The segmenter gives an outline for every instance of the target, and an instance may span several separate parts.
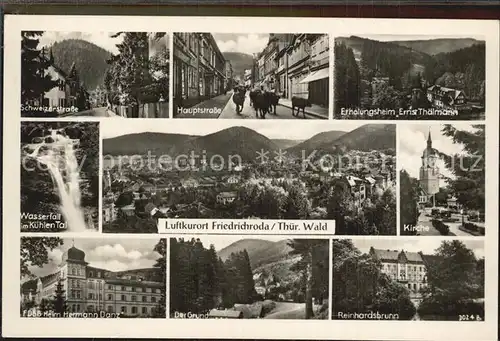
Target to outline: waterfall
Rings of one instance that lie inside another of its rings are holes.
[[[50,174],[56,190],[60,199],[60,209],[66,223],[68,232],[82,232],[87,230],[84,214],[81,205],[80,175],[78,162],[74,145],[79,143],[79,140],[71,139],[63,134],[60,130],[51,130],[51,134],[42,138],[42,142],[32,144],[33,151],[28,155],[47,167]]]

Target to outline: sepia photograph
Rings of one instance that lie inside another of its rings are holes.
[[[173,118],[270,119],[329,119],[329,60],[330,52],[328,34],[283,34],[279,33],[259,34],[195,33],[173,33],[173,42],[173,114]]]
[[[404,124],[398,126],[399,146],[398,159],[400,170],[400,235],[441,236],[485,236],[485,231],[485,129],[485,125],[458,124],[448,125],[438,124],[428,125]]]
[[[390,119],[413,120],[485,120],[485,70],[486,56],[485,41],[475,37],[397,35],[367,35],[363,36],[336,37],[334,52],[335,65],[334,70],[334,119]]]
[[[21,197],[21,232],[99,232],[99,122],[36,122],[22,122],[20,131],[21,139],[20,191]]]
[[[21,302],[20,311],[21,317],[42,318],[166,318],[166,239],[73,239],[53,237],[21,237]]]
[[[320,121],[308,121],[296,126],[291,126],[285,131],[276,124],[243,121],[236,126],[227,121],[208,121],[201,126],[177,120],[160,125],[156,122],[116,127],[112,122],[102,123],[103,148],[103,173],[102,224],[104,233],[157,233],[157,218],[288,219],[336,220],[336,234],[396,235],[395,156],[395,125],[374,124],[366,125],[347,123],[325,124]]]
[[[205,318],[228,319],[315,319],[324,320],[328,319],[329,271],[330,249],[328,239],[288,239],[277,237],[268,237],[264,239],[247,239],[237,236],[205,236],[196,239],[170,238],[170,317],[180,319]]]
[[[169,96],[169,34],[162,32],[84,32],[21,31],[21,117],[66,117],[70,116],[91,117],[153,118],[168,118]]]
[[[484,321],[485,317],[484,299],[485,295],[485,258],[484,241],[477,240],[429,239],[413,239],[404,238],[396,240],[390,239],[346,239],[333,241],[332,320],[371,320]]]

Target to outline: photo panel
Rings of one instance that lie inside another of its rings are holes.
[[[398,237],[398,239],[341,239],[333,240],[332,309],[332,320],[366,320],[379,321],[383,320],[430,321],[485,321],[485,252],[483,240],[465,240],[437,238],[433,239],[421,239]]]
[[[99,122],[43,122],[39,121],[33,122],[23,121],[20,130],[21,139],[20,143],[21,157],[20,177],[21,211],[20,232],[73,232],[82,233],[99,231],[99,133]]]
[[[222,319],[284,319],[301,320],[308,319],[327,320],[329,313],[329,265],[331,256],[329,239],[287,239],[287,236],[264,236],[260,238],[230,235],[223,236],[205,235],[170,239],[170,318],[177,319],[209,318]]]
[[[21,283],[21,300],[20,311],[21,317],[40,318],[166,318],[166,260],[167,239],[130,239],[120,238],[90,239],[78,238],[72,239],[56,237],[21,237],[21,261],[20,265]]]
[[[359,35],[334,38],[334,119],[356,119],[423,120],[485,120],[485,113],[486,46],[484,38],[468,36],[410,35]]]
[[[329,119],[329,101],[330,73],[329,69],[330,49],[328,34],[280,33],[173,33],[173,118],[270,119]]]
[[[298,125],[289,125],[285,132],[276,121],[268,122],[251,120],[241,121],[235,124],[228,120],[205,121],[202,127],[194,121],[172,120],[163,123],[153,121],[117,126],[110,121],[102,122],[103,204],[103,233],[157,233],[159,218],[190,219],[257,219],[280,220],[317,220],[335,223],[335,234],[350,235],[396,235],[396,173],[395,166],[396,128],[394,124],[372,124],[344,123],[326,124],[322,121],[306,121]]]
[[[165,32],[119,32],[21,31],[21,117],[104,117],[127,118],[168,118],[169,102],[170,35]]]
[[[486,156],[485,139],[486,125],[464,124],[444,124],[434,123],[429,125],[421,124],[399,124],[398,129],[399,142],[398,157],[400,180],[400,235],[437,236],[453,236],[468,237],[485,235],[485,189],[486,175],[485,160]]]

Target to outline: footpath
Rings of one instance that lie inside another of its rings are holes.
[[[313,103],[311,107],[306,107],[305,110],[306,115],[308,115],[321,119],[328,119],[329,117],[328,108],[327,108],[314,104]],[[279,101],[279,105],[292,109],[292,105],[291,100],[280,98]],[[299,115],[303,115],[301,109]]]

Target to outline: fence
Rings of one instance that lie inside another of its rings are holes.
[[[113,106],[113,112],[120,116],[128,118],[168,118],[169,102],[158,102],[156,103],[146,103],[139,106],[124,106],[120,105],[116,106]]]

